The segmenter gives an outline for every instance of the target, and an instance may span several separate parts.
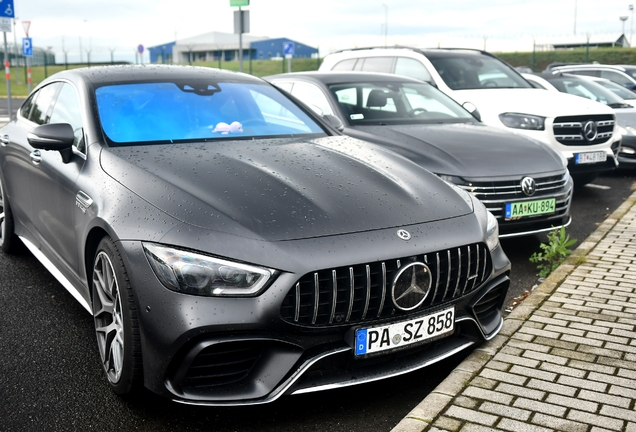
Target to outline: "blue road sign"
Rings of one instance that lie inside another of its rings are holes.
[[[14,0],[0,0],[0,18],[15,18],[14,4]]]
[[[33,56],[33,51],[32,38],[28,37],[26,37],[22,39],[22,52],[23,56]]]
[[[293,56],[294,54],[294,50],[295,46],[294,42],[283,42],[283,52],[285,56]]]

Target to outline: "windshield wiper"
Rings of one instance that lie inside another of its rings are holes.
[[[611,103],[607,105],[611,108],[632,108],[633,106],[629,104],[621,102],[616,102],[618,103]]]

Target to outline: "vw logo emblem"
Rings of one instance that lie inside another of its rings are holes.
[[[595,122],[593,121],[589,121],[584,125],[583,130],[583,134],[586,140],[589,141],[593,141],[597,136],[597,126]]]
[[[397,231],[397,234],[400,239],[407,241],[411,239],[411,234],[407,231],[403,229],[401,229]]]
[[[429,267],[421,262],[413,262],[398,269],[398,271],[393,280],[391,293],[394,306],[403,311],[409,311],[417,308],[424,302],[430,290],[431,284],[431,275]]]
[[[530,177],[524,177],[521,181],[521,187],[524,194],[528,196],[533,196],[536,191],[536,183],[534,179]]]

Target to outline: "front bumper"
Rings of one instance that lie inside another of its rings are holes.
[[[623,135],[621,147],[618,153],[619,168],[631,168],[636,167],[636,135]]]
[[[286,394],[301,393],[362,383],[398,375],[427,366],[495,335],[502,325],[502,310],[509,284],[510,263],[499,245],[490,255],[489,270],[480,286],[469,292],[425,309],[372,321],[363,325],[375,325],[424,314],[455,305],[455,332],[450,336],[421,345],[400,348],[386,353],[355,359],[349,334],[361,323],[317,327],[285,321],[281,314],[283,300],[302,275],[285,272],[260,296],[247,298],[213,298],[180,294],[164,288],[157,280],[143,255],[140,242],[122,242],[130,277],[137,299],[141,332],[145,386],[161,395],[183,403],[220,406],[260,404],[270,402]]]

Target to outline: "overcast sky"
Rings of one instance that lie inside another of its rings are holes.
[[[423,1],[413,0],[250,0],[250,35],[269,37],[285,37],[320,49],[321,55],[340,49],[384,44],[386,24],[387,43],[422,47],[439,46],[461,46],[498,51],[515,50],[506,42],[576,35],[620,34],[623,24],[619,18],[626,15],[625,32],[629,38],[632,27],[632,13],[629,9],[630,1],[616,0],[464,0]],[[16,19],[16,32],[6,35],[10,44],[15,36],[18,44],[25,35],[22,22],[31,21],[29,33],[36,47],[51,47],[60,59],[63,51],[77,58],[81,46],[83,51],[90,49],[92,58],[109,56],[112,49],[118,58],[129,54],[134,58],[134,50],[140,43],[147,47],[213,31],[233,33],[233,8],[229,6],[230,0],[114,0],[105,1],[84,0],[14,0]]]

